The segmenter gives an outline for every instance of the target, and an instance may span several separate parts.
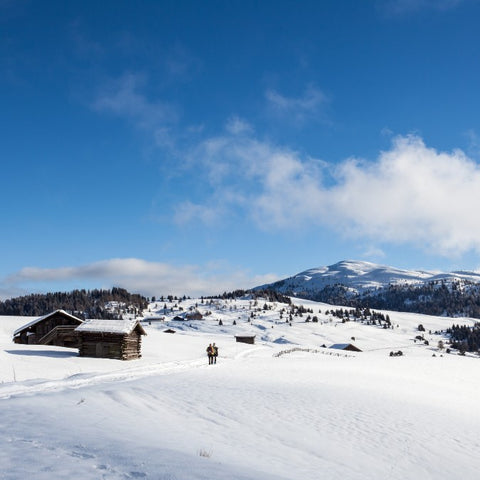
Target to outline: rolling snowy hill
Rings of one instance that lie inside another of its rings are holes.
[[[436,271],[437,272],[403,270],[361,261],[342,261],[330,266],[313,268],[272,284],[262,285],[257,289],[274,288],[283,293],[297,293],[318,291],[326,287],[339,284],[348,287],[352,292],[361,293],[367,290],[385,288],[391,285],[417,285],[432,282],[462,280],[476,283],[480,282],[480,273],[462,271],[447,273]]]
[[[480,392],[479,359],[474,353],[461,356],[438,348],[438,340],[447,341],[444,331],[451,325],[451,319],[407,313],[388,312],[393,329],[357,321],[343,321],[331,315],[332,306],[294,298],[296,309],[289,305],[245,298],[234,300],[190,300],[150,304],[144,322],[143,359],[128,362],[80,357],[74,349],[11,343],[12,331],[28,321],[25,317],[0,317],[0,460],[2,480],[79,478],[83,480],[148,478],[158,480],[316,480],[320,478],[343,480],[425,478],[439,480],[457,478],[472,480],[478,478],[479,419],[476,413]],[[218,365],[208,366],[204,350],[210,341],[220,346]],[[362,352],[341,351],[328,347],[340,343],[354,343]],[[203,320],[179,320],[179,313],[199,310]],[[256,335],[256,344],[250,345],[235,342],[235,335]],[[430,343],[416,341],[419,323],[425,327],[424,338]],[[455,322],[473,326],[475,320],[464,318]],[[403,351],[402,357],[390,357],[390,351]],[[308,316],[317,317],[317,321],[307,321]]]
[[[367,262],[353,261],[343,261],[330,266],[310,269],[283,280],[257,287],[256,290],[269,289],[288,295],[335,304],[342,304],[350,306],[370,306],[375,308],[406,311],[439,315],[480,317],[480,273],[460,271],[450,273],[402,270]]]

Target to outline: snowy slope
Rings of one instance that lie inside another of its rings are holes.
[[[341,261],[333,265],[310,269],[293,276],[272,284],[264,285],[256,288],[261,289],[274,286],[280,292],[291,292],[295,293],[309,291],[318,291],[328,286],[339,284],[349,287],[353,292],[360,293],[365,290],[385,287],[389,285],[414,284],[420,284],[435,281],[451,281],[455,279],[467,280],[475,283],[480,282],[480,273],[460,271],[448,273],[438,272],[401,270],[395,268],[362,261]]]
[[[150,306],[149,318],[158,318],[160,310],[166,321],[143,321],[147,334],[143,341],[143,359],[128,362],[78,357],[76,350],[57,347],[18,345],[11,343],[12,332],[29,319],[0,316],[0,460],[2,480],[79,478],[83,480],[145,478],[169,480],[226,479],[251,480],[384,479],[422,478],[427,479],[477,479],[480,418],[475,414],[480,397],[479,358],[473,355],[464,357],[439,351],[436,345],[445,336],[438,332],[450,326],[450,319],[389,311],[393,330],[352,322],[342,323],[326,313],[330,306],[306,301],[300,302],[318,316],[319,323],[305,322],[305,317],[294,317],[291,325],[279,316],[285,305],[245,299],[198,304],[198,309],[207,316],[197,321],[172,321],[180,309],[194,308],[198,300],[169,304],[166,313],[161,302]],[[208,367],[204,350],[211,341],[220,347],[219,364]],[[337,352],[321,346],[353,341],[363,352]],[[256,334],[256,345],[235,343],[235,334]],[[419,323],[423,323],[430,346],[414,341]],[[404,357],[391,358],[389,351],[403,350]],[[455,319],[456,323],[474,324],[472,319]],[[168,327],[177,333],[163,333]]]

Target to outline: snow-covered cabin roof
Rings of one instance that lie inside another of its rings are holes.
[[[61,309],[58,309],[53,312],[47,314],[41,317],[33,319],[28,323],[24,325],[16,330],[15,331],[13,335],[15,336],[20,333],[24,330],[42,321],[47,319],[52,316],[59,313],[61,314],[77,321],[81,324],[83,320],[72,315]]]
[[[354,345],[350,343],[340,343],[338,344],[334,344],[329,347],[329,348],[343,350],[357,351],[360,352],[361,350],[357,347]]]
[[[108,333],[127,335],[133,332],[138,327],[140,334],[145,335],[147,334],[140,324],[138,320],[127,319],[117,320],[91,319],[84,322],[74,330],[77,332]]]

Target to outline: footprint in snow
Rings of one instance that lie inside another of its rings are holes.
[[[92,454],[87,453],[83,452],[73,451],[70,455],[74,457],[80,458],[83,459],[91,459],[96,457]]]
[[[127,478],[144,478],[148,475],[144,472],[134,471],[128,473]]]

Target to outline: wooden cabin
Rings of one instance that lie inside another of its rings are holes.
[[[345,343],[346,344],[335,344],[331,346],[330,347],[330,348],[340,350],[353,351],[357,352],[361,352],[363,350],[361,350],[357,347],[354,345],[350,343],[349,344]]]
[[[147,334],[139,322],[135,320],[99,320],[93,319],[86,321],[75,330],[79,339],[79,356],[126,360],[137,359],[141,357],[141,336]]]
[[[33,320],[16,330],[13,335],[13,342],[20,344],[31,344],[52,345],[76,348],[78,344],[78,340],[74,330],[83,323],[83,320],[72,315],[62,310],[57,310],[48,314]]]
[[[241,335],[237,335],[235,336],[236,342],[251,344],[254,344],[255,342],[255,335],[245,335],[239,336]]]
[[[163,316],[153,316],[149,317],[145,317],[140,321],[144,324],[149,323],[147,324],[151,325],[153,321],[153,323],[165,322],[165,317]]]

